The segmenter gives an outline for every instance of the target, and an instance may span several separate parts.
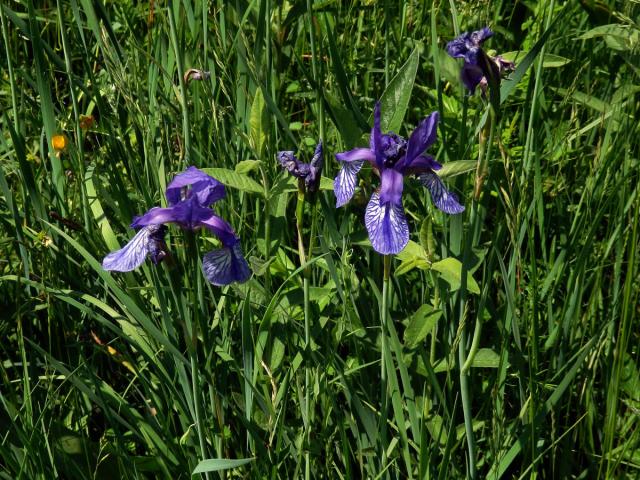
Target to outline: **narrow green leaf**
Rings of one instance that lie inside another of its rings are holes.
[[[250,135],[253,145],[253,147],[258,156],[261,157],[263,152],[264,143],[267,137],[268,125],[268,118],[265,106],[265,103],[261,88],[257,88],[255,94],[251,109],[249,124],[250,124]]]
[[[192,475],[208,472],[228,470],[245,465],[255,460],[255,457],[251,458],[237,459],[208,459],[200,461],[192,473]]]
[[[546,53],[542,56],[543,60],[543,68],[556,68],[561,67],[571,62],[571,60],[567,58],[557,55]],[[519,61],[520,60],[526,57],[527,51],[509,51],[511,52],[502,53],[500,56],[507,60],[514,62],[517,66]]]

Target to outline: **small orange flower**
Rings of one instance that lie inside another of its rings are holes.
[[[95,118],[91,115],[80,115],[79,121],[81,130],[88,130],[94,126],[95,124]]]
[[[57,152],[61,152],[63,151],[67,148],[69,141],[65,134],[57,134],[52,137],[52,145],[55,151]]]

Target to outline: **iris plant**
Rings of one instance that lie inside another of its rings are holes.
[[[488,55],[482,50],[481,45],[485,40],[493,36],[493,32],[487,27],[485,27],[480,30],[469,33],[465,32],[447,44],[446,48],[449,55],[454,58],[464,58],[464,64],[461,71],[461,78],[465,86],[471,93],[475,93],[475,88],[479,85],[483,93],[486,93],[489,77],[494,77],[498,82],[502,73],[511,70],[515,67],[514,63],[506,60],[500,56],[493,57]]]
[[[436,141],[439,113],[435,112],[423,119],[412,133],[408,141],[392,132],[382,135],[380,125],[381,111],[379,101],[374,109],[374,124],[370,134],[369,148],[356,148],[351,151],[335,154],[342,167],[334,181],[334,191],[337,199],[336,208],[346,204],[353,196],[357,180],[357,174],[362,167],[365,160],[370,162],[375,172],[380,175],[381,185],[372,195],[366,209],[365,223],[373,248],[381,254],[397,254],[407,245],[409,238],[409,230],[402,202],[402,196],[404,185],[404,177],[411,174],[416,175],[421,183],[428,188],[435,206],[442,211],[449,214],[461,213],[464,209],[453,193],[449,192],[435,172],[442,167],[433,157],[424,152]]]
[[[250,270],[242,252],[239,239],[229,224],[214,213],[210,206],[225,196],[225,186],[217,180],[194,167],[189,167],[186,171],[176,176],[166,189],[166,196],[169,208],[154,207],[143,215],[135,218],[130,227],[139,230],[130,242],[121,249],[107,255],[103,261],[103,269],[113,271],[130,271],[140,266],[148,255],[155,265],[167,255],[167,247],[164,238],[166,231],[165,223],[174,223],[184,229],[194,231],[204,227],[218,237],[222,244],[222,248],[211,251],[204,255],[202,262],[202,270],[208,281],[215,285],[226,285],[233,282],[244,282],[250,277]]]
[[[303,179],[307,191],[314,192],[318,190],[323,164],[323,151],[321,140],[317,145],[314,154],[310,163],[303,163],[296,158],[293,151],[281,151],[277,153],[277,158],[281,166],[296,178]]]

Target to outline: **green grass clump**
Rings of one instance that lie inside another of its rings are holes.
[[[167,478],[236,478],[637,478],[640,470],[640,193],[640,7],[633,1],[447,2],[259,2],[28,0],[0,3],[2,38],[0,45],[0,349],[0,479]],[[437,142],[430,152],[449,170],[446,182],[468,208],[463,215],[447,216],[435,209],[425,188],[408,180],[403,196],[413,242],[397,257],[383,259],[369,245],[362,218],[377,177],[365,166],[355,198],[339,210],[330,186],[339,166],[333,154],[367,143],[374,102],[381,97],[396,108],[390,122],[406,137],[430,111],[442,114]],[[215,209],[237,232],[254,274],[247,283],[214,288],[200,274],[200,252],[211,250],[215,239],[170,228],[171,260],[124,274],[104,272],[100,260],[132,238],[131,218],[164,201],[166,183],[190,164],[205,169],[227,185],[227,196]],[[492,100],[466,95],[459,80],[460,63],[447,56],[443,46],[458,34],[487,25],[497,33],[484,46],[515,61],[517,67]],[[319,138],[325,145],[325,179],[313,202],[296,203],[296,186],[275,161],[278,150],[295,150],[308,160]],[[182,77],[190,67],[212,73],[201,81]],[[482,182],[476,179],[479,160],[488,166]],[[299,255],[296,215],[306,255]],[[65,149],[52,146],[64,134]]]

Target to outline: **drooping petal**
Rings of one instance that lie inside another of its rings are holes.
[[[477,65],[473,65],[465,63],[461,70],[461,79],[466,88],[473,94],[475,91],[475,89],[481,81],[484,75],[482,69]]]
[[[112,271],[125,272],[133,270],[141,265],[149,254],[153,262],[157,264],[167,255],[167,248],[164,240],[164,236],[166,232],[166,227],[153,225],[141,229],[124,247],[119,250],[110,253],[103,259],[102,266],[105,270]]]
[[[372,246],[378,253],[385,254],[396,254],[403,250],[407,244],[409,239],[409,230],[402,203],[381,203],[379,193],[374,192],[367,206],[365,216],[365,223]]]
[[[413,161],[405,167],[404,172],[405,175],[422,173],[433,170],[436,171],[441,169],[442,165],[434,159],[431,155],[423,154],[413,159]]]
[[[244,282],[248,280],[251,274],[250,268],[242,253],[240,242],[236,241],[235,244],[211,251],[204,255],[202,263],[202,270],[205,277],[210,283],[219,286],[227,285],[233,282]]]
[[[406,155],[401,165],[399,161],[398,170],[404,168],[410,165],[414,159],[427,150],[430,146],[434,144],[437,138],[437,127],[439,119],[439,113],[435,111],[421,121],[412,133],[408,141]]]
[[[188,197],[195,196],[200,204],[204,206],[209,206],[213,203],[225,197],[225,188],[222,183],[193,166],[191,166],[184,172],[175,176],[171,183],[167,186],[166,195],[167,199],[170,205],[174,205]],[[190,190],[184,191],[190,186]]]
[[[436,207],[442,211],[449,214],[457,214],[464,211],[465,207],[458,202],[457,196],[453,193],[448,191],[440,178],[433,172],[427,172],[419,175],[418,179],[430,192],[433,201]]]
[[[390,202],[396,204],[401,203],[403,188],[403,174],[391,168],[384,168],[381,172],[380,203],[386,203]]]
[[[356,161],[343,162],[340,170],[334,180],[334,191],[336,198],[336,208],[338,208],[349,202],[353,195],[354,194],[357,182],[357,174],[363,166],[363,160],[354,160]]]

